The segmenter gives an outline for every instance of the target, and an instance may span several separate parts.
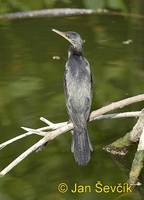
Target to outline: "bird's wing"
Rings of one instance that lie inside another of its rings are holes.
[[[84,62],[85,66],[82,67],[84,68],[79,68],[79,66],[76,66],[77,62],[73,63],[76,65],[70,65],[72,64],[68,62],[66,64],[65,75],[64,84],[66,101],[68,112],[71,119],[73,123],[78,124],[86,123],[89,117],[91,105],[92,91],[91,93],[92,88],[91,83],[91,75],[90,71],[89,64],[88,62]]]

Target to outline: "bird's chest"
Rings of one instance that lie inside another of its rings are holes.
[[[74,57],[70,58],[66,65],[66,78],[77,83],[82,81],[88,76],[88,72],[86,66],[86,62],[81,57],[77,56],[72,56]]]

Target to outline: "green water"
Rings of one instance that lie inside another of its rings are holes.
[[[67,57],[68,43],[50,30],[53,28],[64,30],[71,30],[79,32],[86,41],[84,48],[85,55],[90,62],[94,80],[94,87],[93,110],[101,107],[113,101],[143,93],[144,67],[144,27],[143,19],[137,18],[118,16],[76,16],[70,17],[27,19],[8,21],[0,21],[0,143],[24,132],[19,127],[24,126],[34,128],[45,126],[39,119],[40,115],[54,122],[68,121],[68,117],[65,105],[63,86],[63,79],[64,67]],[[0,199],[5,200],[51,200],[56,199],[60,200],[71,199],[77,200],[100,199],[123,199],[127,200],[132,199],[137,200],[142,199],[142,188],[132,193],[118,194],[120,193],[98,193],[93,191],[85,193],[72,193],[70,190],[75,183],[89,185],[93,188],[96,182],[100,180],[103,184],[116,185],[119,183],[123,183],[128,179],[128,175],[134,154],[135,146],[125,158],[119,159],[115,158],[102,150],[103,146],[110,143],[130,130],[136,121],[135,119],[118,119],[116,120],[106,120],[89,123],[89,133],[94,149],[91,161],[86,167],[79,167],[75,162],[72,153],[70,152],[71,138],[70,132],[61,136],[52,141],[41,153],[34,153],[13,169],[10,173],[0,180]],[[17,156],[41,138],[38,136],[29,136],[27,138],[15,143],[0,151],[0,169],[2,169]],[[61,182],[67,183],[69,187],[69,192],[62,194],[56,189]],[[140,103],[124,109],[128,111],[141,110],[144,104]],[[128,40],[133,40],[129,45],[122,43]],[[53,59],[53,56],[57,56],[61,59]]]

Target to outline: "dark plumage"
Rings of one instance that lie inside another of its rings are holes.
[[[88,134],[87,127],[87,121],[89,117],[91,107],[92,95],[92,80],[91,75],[90,66],[88,62],[84,57],[82,51],[82,49],[83,41],[78,33],[74,32],[61,32],[54,29],[52,30],[67,39],[71,44],[71,45],[68,52],[68,61],[66,62],[64,80],[64,88],[66,100],[66,104],[69,116],[74,126],[73,133],[72,131],[73,139],[72,152],[74,153],[74,157],[76,161],[79,165],[85,165],[89,162],[90,158],[90,151],[92,151],[92,146],[91,146]]]

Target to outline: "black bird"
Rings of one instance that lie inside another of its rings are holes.
[[[91,75],[90,66],[88,62],[84,56],[83,55],[82,51],[83,45],[83,41],[78,33],[69,31],[67,32],[63,32],[53,29],[51,30],[55,32],[58,34],[63,37],[71,43],[71,45],[68,51],[68,59],[65,66],[64,84],[64,88],[67,108],[70,119],[74,126],[74,128],[72,132],[73,137],[72,148],[71,147],[73,154],[74,152],[74,157],[76,161],[79,165],[85,165],[89,162],[91,155],[92,147],[89,138],[87,128],[87,121],[89,118],[91,106],[92,98],[92,79]]]

